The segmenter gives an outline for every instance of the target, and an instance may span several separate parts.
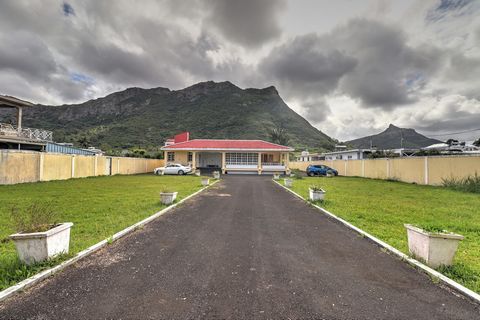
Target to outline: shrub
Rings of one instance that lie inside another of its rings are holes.
[[[323,189],[319,186],[315,185],[311,185],[309,188],[313,191],[323,191]]]
[[[303,179],[303,174],[304,174],[301,170],[297,169],[293,169],[292,168],[291,173],[294,174],[293,178],[299,180]]]
[[[46,203],[35,203],[25,208],[19,208],[15,206],[11,208],[11,220],[14,228],[16,232],[22,233],[43,232],[48,230],[52,228],[57,222],[57,215],[53,210],[51,205]]]
[[[464,178],[454,178],[456,177],[446,178],[442,179],[442,184],[446,187],[455,190],[465,192],[480,193],[480,177],[476,172],[474,176],[471,175]]]

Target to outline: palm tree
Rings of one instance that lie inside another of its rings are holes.
[[[288,145],[289,141],[290,141],[287,130],[282,125],[278,126],[277,124],[277,126],[273,128],[268,130],[269,137],[271,142],[281,145]]]

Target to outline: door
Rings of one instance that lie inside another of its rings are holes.
[[[109,157],[106,159],[106,163],[105,174],[108,175],[112,175],[112,159],[113,158]]]

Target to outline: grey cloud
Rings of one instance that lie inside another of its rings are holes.
[[[240,1],[236,0],[205,0],[206,6],[212,6],[211,12],[206,21],[207,25],[211,26],[227,39],[247,47],[255,47],[263,45],[266,42],[276,38],[282,33],[277,19],[279,14],[286,6],[285,0],[244,0]]]
[[[57,65],[51,52],[47,46],[37,37],[31,34],[24,32],[15,32],[1,38],[0,55],[0,69],[4,69],[15,70],[22,73],[27,77],[38,77],[40,78],[57,71]]]
[[[283,89],[298,97],[315,94],[320,95],[341,91],[345,94],[362,101],[363,107],[380,107],[388,110],[400,105],[408,104],[416,100],[415,89],[424,85],[437,71],[441,63],[442,56],[439,50],[432,46],[424,45],[417,47],[411,47],[406,44],[408,40],[401,30],[376,21],[355,19],[345,25],[335,29],[331,33],[321,36],[312,34],[298,37],[276,48],[260,63],[262,74],[277,80]]]
[[[307,102],[302,105],[302,106],[305,110],[303,113],[305,117],[307,117],[313,124],[317,124],[322,122],[326,120],[329,115],[331,114],[331,110],[324,99],[319,99],[319,100]]]
[[[273,49],[268,56],[264,60],[260,62],[260,71],[268,78],[274,79],[280,83],[283,89],[287,91],[293,96],[304,98],[307,96],[315,96],[322,95],[336,88],[341,77],[354,69],[357,64],[357,60],[347,55],[341,51],[335,48],[331,48],[325,38],[312,34],[303,36],[297,37],[291,41],[284,44]]]

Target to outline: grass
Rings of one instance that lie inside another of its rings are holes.
[[[465,239],[460,243],[453,266],[439,268],[438,270],[448,276],[472,290],[480,293],[480,195],[458,191],[443,187],[425,186],[396,182],[350,177],[337,177],[333,178],[315,177],[294,181],[292,190],[308,199],[308,188],[313,184],[319,184],[327,191],[325,201],[319,204],[326,209],[402,251],[408,255],[408,245],[404,223],[426,227],[431,230],[443,230],[464,235]]]
[[[82,250],[102,240],[110,237],[117,232],[145,218],[166,207],[160,203],[159,192],[164,188],[174,189],[179,192],[177,200],[181,200],[201,188],[200,177],[192,176],[175,176],[131,175],[125,176],[97,177],[59,181],[44,182],[4,186],[0,186],[0,291],[38,272],[54,265],[72,256]],[[8,240],[8,236],[14,232],[14,225],[10,220],[10,214],[13,207],[24,209],[33,204],[47,201],[58,216],[60,222],[74,222],[71,232],[70,253],[46,262],[30,266],[23,265],[18,260],[13,242]]]

